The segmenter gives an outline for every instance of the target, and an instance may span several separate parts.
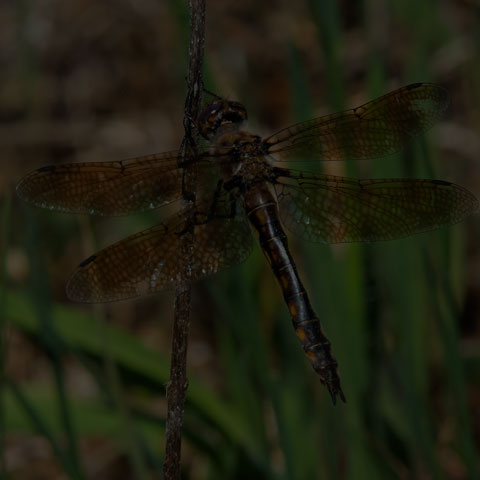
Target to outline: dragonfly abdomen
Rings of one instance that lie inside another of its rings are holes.
[[[258,237],[260,245],[278,281],[289,310],[294,328],[303,348],[313,367],[329,390],[335,404],[337,394],[345,401],[337,370],[337,362],[333,355],[330,342],[323,331],[318,318],[311,304],[306,291],[300,279],[293,259],[289,251],[287,238],[279,219],[277,205],[275,200],[267,185],[257,185],[246,192],[245,197],[245,205],[248,218]]]

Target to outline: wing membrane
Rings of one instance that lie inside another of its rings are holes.
[[[266,149],[279,161],[302,160],[322,160],[363,159],[387,156],[400,150],[408,139],[426,131],[441,117],[448,104],[448,92],[442,86],[426,83],[418,83],[401,88],[357,108],[303,122],[282,130],[265,140]]]
[[[73,213],[86,213],[100,215],[122,215],[159,207],[180,197],[182,172],[178,167],[178,152],[165,152],[121,161],[80,163],[50,166],[41,168],[24,177],[17,186],[17,192],[22,199],[37,206],[57,211]]]
[[[478,201],[469,191],[455,184],[438,180],[414,179],[372,179],[360,180],[334,176],[310,174],[306,172],[289,171],[288,178],[279,177],[275,186],[278,199],[280,217],[286,228],[304,239],[314,242],[337,243],[361,241],[367,242],[399,238],[459,222],[478,208]]]
[[[185,264],[180,245],[182,235],[193,220],[189,212],[173,217],[167,222],[131,236],[102,250],[81,263],[72,276],[67,286],[67,295],[72,300],[89,303],[115,301],[154,293],[171,287],[184,280]],[[252,248],[252,237],[249,225],[243,212],[232,216],[230,210],[230,201],[219,201],[211,221],[202,222],[209,207],[206,203],[201,215],[196,217],[199,223],[194,229],[193,260],[191,266],[191,280],[196,280],[243,261],[249,256]]]

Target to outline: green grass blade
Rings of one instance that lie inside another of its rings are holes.
[[[41,412],[35,407],[36,401],[31,399],[23,393],[22,389],[18,387],[15,383],[10,381],[8,384],[15,400],[22,409],[32,424],[35,431],[39,433],[47,439],[54,454],[59,463],[70,476],[74,480],[81,478],[78,473],[76,465],[72,464],[70,455],[64,453],[57,440],[51,425],[48,425],[42,412]]]
[[[30,215],[27,218],[27,226],[26,245],[32,271],[32,283],[30,289],[30,299],[38,321],[43,343],[46,345],[48,358],[53,372],[58,400],[58,407],[67,440],[67,453],[71,466],[70,471],[74,471],[74,478],[81,480],[86,478],[80,464],[76,433],[71,420],[72,416],[71,409],[67,401],[65,378],[61,355],[65,345],[52,324],[51,319],[52,308],[45,267],[43,263],[42,254],[35,240],[38,236],[35,223]]]
[[[121,368],[147,380],[152,384],[163,390],[168,380],[169,370],[169,362],[168,358],[146,347],[139,341],[111,324],[105,327],[112,346],[112,354]],[[99,319],[77,309],[69,307],[54,305],[52,311],[52,322],[59,334],[67,344],[70,351],[80,351],[91,356],[102,359],[104,346],[99,331]],[[223,402],[220,398],[194,378],[191,378],[189,388],[188,405],[212,424],[221,432],[234,441],[247,446],[251,440],[250,435],[236,415],[235,411]],[[17,292],[9,291],[7,297],[7,309],[6,316],[13,325],[34,335],[41,336],[32,307],[26,302],[23,294]]]
[[[437,322],[444,353],[444,367],[447,372],[454,403],[453,409],[458,420],[457,435],[461,454],[468,470],[469,478],[474,479],[480,477],[480,468],[472,428],[472,419],[466,396],[467,388],[463,363],[459,346],[460,339],[456,322],[459,317],[458,303],[452,291],[451,285],[448,281],[438,282],[444,276],[436,270],[431,257],[431,251],[424,250],[425,268],[429,278],[429,283],[434,286],[435,296],[433,300]],[[442,268],[440,270],[444,272],[447,271]]]

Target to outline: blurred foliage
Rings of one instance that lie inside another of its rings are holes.
[[[181,140],[187,58],[188,16],[185,3],[177,1],[77,0],[40,2],[22,0],[0,4],[0,165],[0,317],[2,328],[1,478],[143,479],[159,477],[161,469],[172,312],[172,293],[90,309],[67,302],[63,285],[75,266],[98,248],[157,222],[162,211],[119,219],[90,219],[39,211],[19,203],[13,185],[31,169],[58,162],[111,160],[178,148]],[[461,225],[397,241],[365,245],[308,245],[291,239],[294,256],[336,354],[348,403],[334,407],[301,351],[275,280],[258,249],[246,263],[195,285],[183,456],[184,478],[199,479],[477,479],[480,430],[480,258],[478,218]],[[247,105],[252,128],[266,134],[294,122],[358,104],[414,81],[434,81],[449,88],[453,101],[444,121],[397,156],[367,162],[326,165],[325,171],[362,177],[435,177],[454,181],[480,195],[480,61],[480,5],[472,1],[392,0],[268,2],[208,1],[205,79],[207,88]]]

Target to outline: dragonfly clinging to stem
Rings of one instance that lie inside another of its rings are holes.
[[[459,222],[477,209],[478,203],[474,195],[464,188],[442,180],[420,179],[354,179],[285,168],[285,162],[360,159],[388,156],[400,150],[411,138],[427,131],[442,115],[448,104],[448,93],[442,86],[426,83],[417,83],[401,88],[357,108],[299,123],[265,138],[241,129],[248,116],[245,107],[237,102],[216,98],[203,110],[197,122],[198,129],[210,145],[184,160],[197,168],[199,199],[194,209],[180,212],[163,223],[119,241],[84,260],[74,272],[67,285],[67,294],[70,299],[81,302],[110,302],[158,292],[183,281],[185,266],[179,247],[182,234],[194,228],[193,262],[189,266],[192,280],[199,279],[245,260],[253,248],[252,229],[256,234],[260,245],[279,283],[297,335],[310,362],[328,389],[334,404],[337,397],[345,401],[331,345],[310,302],[290,252],[285,229],[306,240],[329,243],[387,240],[406,236]],[[37,206],[63,212],[99,215],[124,215],[160,207],[180,198],[182,173],[177,150],[119,161],[54,165],[41,168],[23,178],[16,189],[20,197]]]

